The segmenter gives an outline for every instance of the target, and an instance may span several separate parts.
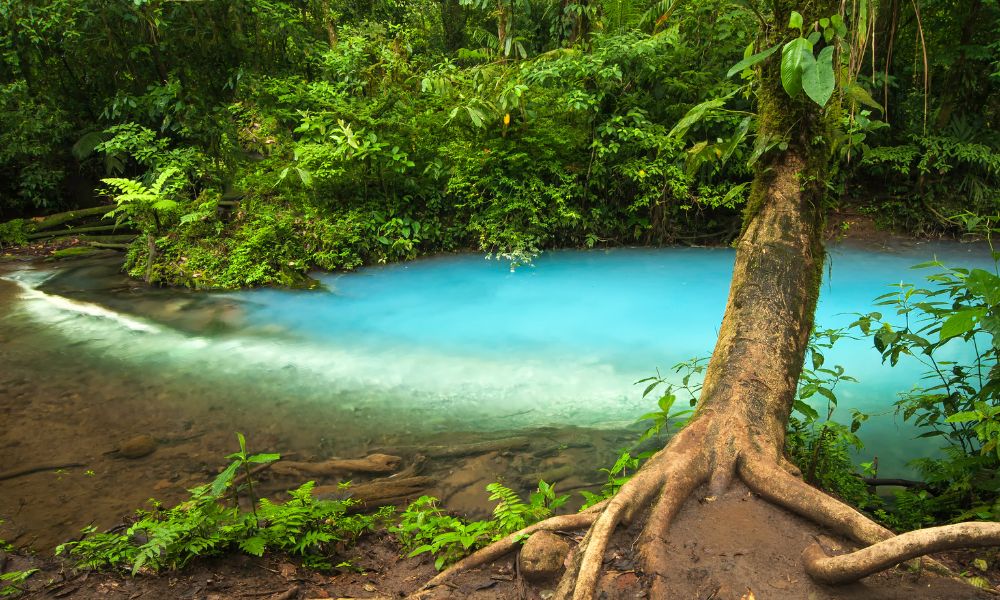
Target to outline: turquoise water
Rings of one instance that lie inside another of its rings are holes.
[[[94,282],[93,271],[19,271],[6,275],[23,289],[7,317],[42,324],[47,334],[72,340],[76,353],[121,369],[152,370],[173,380],[217,384],[228,402],[251,407],[275,402],[328,407],[341,429],[387,431],[513,430],[544,425],[625,426],[653,405],[634,382],[689,358],[707,355],[712,349],[728,291],[733,255],[730,249],[695,248],[549,252],[537,258],[533,266],[516,268],[475,255],[448,255],[343,274],[317,274],[325,289],[318,291],[259,290],[227,294],[153,292]],[[935,257],[958,265],[992,267],[987,250],[979,245],[914,244],[890,250],[832,248],[817,315],[821,327],[842,327],[854,320],[853,313],[873,311],[872,298],[888,291],[891,282],[919,281],[925,273],[908,267]],[[844,340],[827,355],[827,365],[840,364],[861,383],[838,387],[842,412],[852,407],[881,414],[859,432],[868,445],[860,457],[879,456],[883,476],[907,475],[906,459],[936,452],[934,442],[912,440],[914,432],[893,416],[892,401],[920,378],[920,365],[905,361],[895,369],[882,366],[870,340]]]

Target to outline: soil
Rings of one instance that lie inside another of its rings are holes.
[[[996,593],[926,572],[916,572],[898,568],[846,586],[832,587],[815,584],[804,574],[799,557],[802,550],[818,538],[831,551],[850,549],[851,545],[753,495],[740,484],[712,502],[692,500],[683,508],[665,541],[676,557],[676,568],[666,575],[673,598],[708,600],[775,599],[846,600],[953,600],[994,598]],[[395,540],[387,534],[373,534],[339,556],[350,561],[359,571],[324,574],[302,568],[296,561],[283,556],[249,557],[242,554],[197,561],[181,572],[133,577],[112,574],[78,573],[54,561],[12,556],[8,569],[42,568],[25,586],[24,598],[116,599],[163,598],[216,600],[262,598],[266,600],[321,598],[364,598],[384,600],[403,597],[417,589],[436,572],[429,557],[403,558]],[[543,600],[552,590],[523,582],[512,555],[486,568],[459,575],[449,586],[437,589],[432,599],[466,598],[476,600]],[[648,599],[648,582],[637,572],[632,548],[638,529],[619,531],[607,553],[601,599]],[[950,563],[955,555],[937,557]]]

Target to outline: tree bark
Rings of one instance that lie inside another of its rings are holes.
[[[758,161],[742,232],[737,241],[734,270],[724,316],[694,417],[603,506],[577,516],[572,526],[556,517],[513,535],[566,526],[589,527],[555,593],[555,599],[591,600],[596,594],[608,544],[617,526],[645,513],[646,518],[637,546],[652,598],[674,597],[657,574],[671,571],[676,562],[665,542],[673,518],[696,490],[707,489],[708,500],[725,490],[736,476],[761,497],[867,546],[895,537],[891,532],[852,508],[804,482],[784,454],[785,434],[812,327],[825,256],[822,240],[824,202],[830,159],[831,120],[840,112],[835,100],[824,111],[803,96],[791,98],[781,86],[779,54],[763,62],[758,96],[759,142],[771,148]],[[789,0],[774,0],[772,26],[762,31],[765,47],[783,43],[799,32],[784,28],[794,7]],[[440,585],[455,574],[496,558],[506,547],[499,541],[462,561],[433,579],[430,586]],[[839,6],[830,0],[821,0],[799,8],[806,24],[837,13]]]

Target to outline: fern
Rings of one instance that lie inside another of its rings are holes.
[[[520,498],[517,493],[499,483],[490,483],[486,488],[491,494],[488,500],[499,501],[493,512],[500,533],[507,534],[523,529],[526,525],[526,517],[530,509]]]
[[[386,520],[392,512],[392,508],[384,508],[371,515],[346,515],[352,500],[336,501],[320,500],[313,497],[314,482],[308,482],[289,492],[291,500],[278,504],[263,498],[253,514],[221,504],[223,493],[233,479],[230,474],[216,479],[217,486],[203,485],[192,489],[189,500],[165,511],[157,502],[151,511],[138,511],[138,520],[124,533],[98,533],[92,528],[86,528],[84,540],[62,544],[56,554],[69,554],[78,560],[78,566],[95,569],[129,569],[133,574],[146,570],[154,572],[182,567],[197,557],[218,555],[234,548],[259,557],[269,550],[282,551],[302,556],[307,566],[324,569],[332,568],[329,556],[334,542],[354,542],[360,535]],[[262,462],[276,455],[260,454],[244,458],[250,462]],[[241,451],[245,455],[245,447],[241,441]]]
[[[610,33],[621,33],[637,26],[643,14],[643,11],[639,3],[635,0],[605,0],[601,5],[603,16],[602,22],[604,30]]]

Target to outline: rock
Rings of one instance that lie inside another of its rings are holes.
[[[150,435],[142,434],[131,438],[122,443],[119,449],[118,454],[124,458],[135,459],[144,457],[156,451],[157,443]]]
[[[538,583],[553,580],[562,574],[566,558],[570,550],[570,544],[561,537],[551,532],[543,531],[534,533],[525,543],[519,555],[520,570],[525,579],[534,583]]]

